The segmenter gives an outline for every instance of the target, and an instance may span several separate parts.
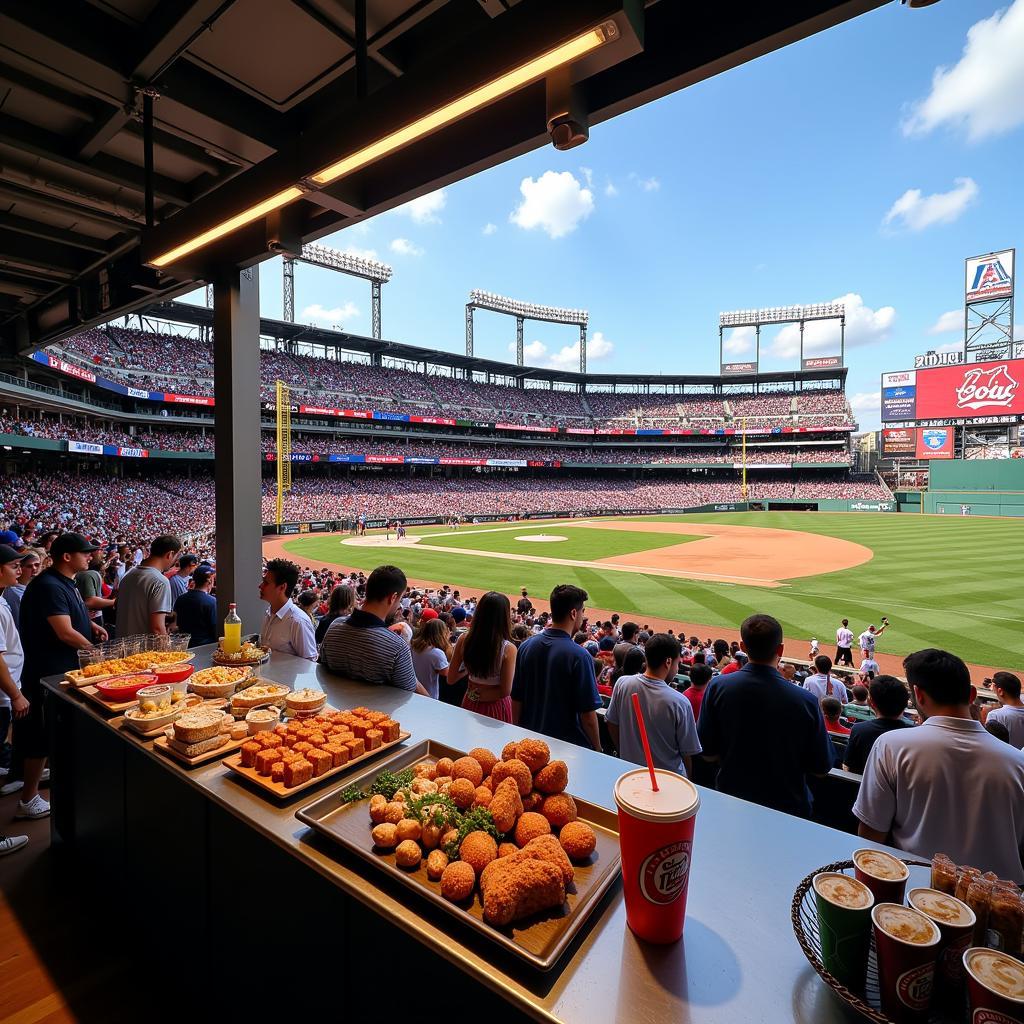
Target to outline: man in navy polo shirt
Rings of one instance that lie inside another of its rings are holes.
[[[49,804],[37,793],[47,754],[47,740],[44,715],[44,699],[40,679],[78,668],[78,650],[106,640],[107,632],[91,619],[75,583],[75,574],[87,569],[91,555],[98,547],[80,533],[64,533],[55,539],[50,549],[53,565],[28,584],[21,603],[20,632],[25,655],[22,677],[22,694],[30,703],[29,713],[14,722],[14,754],[24,765],[22,795],[15,818],[40,818],[49,814]]]
[[[546,735],[601,751],[596,711],[602,704],[597,688],[592,656],[572,639],[583,619],[587,592],[573,585],[558,585],[550,594],[551,626],[525,641],[519,648],[511,693],[513,723]]]
[[[747,666],[726,676],[718,676],[708,685],[702,702],[698,733],[704,757],[721,763],[716,787],[722,792],[798,816],[809,817],[811,810],[811,798],[805,775],[826,775],[832,767],[833,751],[815,695],[785,680],[776,667],[784,649],[782,627],[774,617],[755,613],[741,624],[741,647],[749,659]]]

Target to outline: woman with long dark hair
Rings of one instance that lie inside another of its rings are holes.
[[[355,608],[356,598],[354,589],[346,584],[336,584],[332,590],[330,595],[327,614],[320,619],[315,632],[315,640],[318,645],[322,643],[328,629],[332,622],[339,618],[346,619]]]
[[[439,681],[446,681],[446,674],[449,668],[449,659],[452,654],[449,628],[441,617],[430,619],[421,619],[411,643],[413,663],[418,680],[426,690],[428,695],[435,699],[439,698]]]
[[[450,661],[456,670],[448,673],[448,681],[454,683],[464,677],[468,678],[467,691],[462,703],[463,708],[506,722],[512,723],[510,694],[515,667],[517,650],[511,639],[511,609],[507,595],[495,592],[489,592],[480,599],[468,631],[459,637]]]

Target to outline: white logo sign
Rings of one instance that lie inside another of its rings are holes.
[[[989,370],[972,369],[965,372],[963,381],[956,390],[958,408],[980,409],[985,408],[1008,408],[1013,402],[1018,384],[1010,375],[1006,364],[1001,364]]]
[[[962,352],[928,352],[930,353],[915,356],[915,369],[920,368],[942,366],[957,365],[964,362],[964,356]]]
[[[916,382],[916,372],[912,370],[910,371],[902,371],[882,373],[882,387],[888,387],[914,385]]]

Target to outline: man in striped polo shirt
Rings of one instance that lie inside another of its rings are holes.
[[[407,577],[401,569],[387,565],[375,568],[366,582],[366,595],[362,607],[353,612],[346,620],[337,619],[328,629],[320,650],[320,663],[329,670],[345,677],[377,685],[388,685],[427,696],[427,691],[417,680],[409,644],[398,634],[386,628],[385,620],[398,607],[407,587]]]

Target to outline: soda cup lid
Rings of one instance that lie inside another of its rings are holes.
[[[696,814],[700,804],[700,798],[696,786],[683,776],[664,769],[655,769],[659,787],[657,793],[652,789],[649,772],[646,768],[640,768],[624,773],[615,783],[614,796],[618,807],[634,817],[654,823],[670,823],[687,819]]]

